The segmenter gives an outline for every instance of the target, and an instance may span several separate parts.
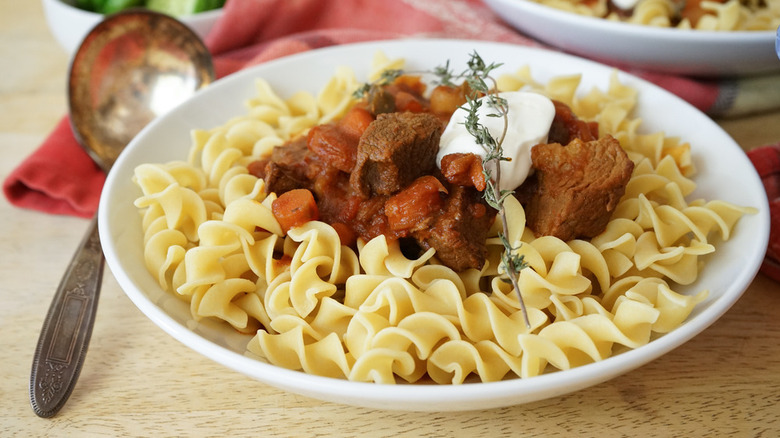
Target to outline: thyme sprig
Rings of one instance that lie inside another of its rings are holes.
[[[501,161],[510,161],[503,153],[502,145],[507,133],[509,108],[507,101],[498,95],[496,83],[490,73],[502,64],[486,64],[477,53],[473,52],[470,56],[467,70],[462,74],[472,91],[463,107],[468,112],[463,125],[485,152],[482,162],[486,187],[483,193],[485,201],[492,207],[498,211],[503,227],[498,236],[504,247],[502,258],[508,280],[516,292],[523,318],[527,328],[531,328],[527,312],[518,283],[519,272],[528,267],[523,255],[518,254],[519,247],[513,247],[508,239],[508,222],[504,205],[504,200],[513,194],[513,190],[500,190]],[[484,102],[493,110],[486,115],[490,117],[501,117],[504,123],[500,136],[496,139],[480,121],[479,110]]]
[[[487,64],[476,51],[470,54],[466,70],[456,73],[451,69],[449,60],[442,66],[438,66],[427,72],[407,72],[397,69],[385,70],[377,80],[359,87],[354,94],[355,98],[360,99],[371,91],[372,87],[389,84],[403,74],[431,74],[436,77],[439,85],[456,86],[455,81],[464,81],[471,91],[467,97],[467,102],[461,108],[468,112],[463,123],[467,131],[484,150],[485,154],[482,160],[483,174],[486,184],[483,196],[487,204],[497,211],[504,226],[498,236],[504,248],[502,259],[506,276],[502,280],[512,285],[517,294],[520,308],[526,327],[531,328],[526,307],[518,283],[519,272],[528,267],[523,255],[518,254],[519,247],[513,247],[508,239],[508,223],[503,201],[513,194],[513,190],[500,190],[500,161],[510,161],[510,158],[504,157],[502,145],[507,133],[509,108],[506,100],[498,95],[496,83],[491,73],[503,64],[497,63]],[[492,111],[488,112],[487,117],[499,117],[503,119],[503,129],[497,139],[480,121],[479,109],[486,104]]]

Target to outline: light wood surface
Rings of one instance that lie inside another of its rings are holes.
[[[38,419],[29,406],[28,384],[33,352],[51,297],[88,223],[83,219],[54,216],[13,208],[4,198],[0,203],[0,401],[0,436],[498,436],[740,436],[761,437],[780,436],[780,285],[759,274],[742,298],[724,317],[691,341],[667,355],[632,372],[586,390],[530,404],[499,409],[456,413],[414,413],[373,410],[322,402],[278,390],[223,367],[193,352],[166,334],[136,309],[107,270],[89,353],[79,381],[67,405],[54,419]],[[39,1],[0,0],[0,173],[3,178],[42,141],[66,111],[65,81],[68,58],[47,30]],[[719,122],[745,149],[780,141],[780,112]]]

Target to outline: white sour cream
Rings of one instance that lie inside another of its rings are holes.
[[[640,0],[612,0],[612,2],[617,8],[628,11],[634,8],[638,2]]]
[[[554,105],[550,99],[540,94],[525,91],[499,93],[500,97],[506,99],[508,106],[506,136],[502,144],[503,156],[511,160],[500,162],[500,190],[514,190],[524,182],[531,169],[531,149],[534,145],[546,142],[555,113]],[[437,157],[437,163],[440,169],[442,157],[454,153],[472,153],[480,156],[484,159],[486,152],[467,131],[464,124],[468,111],[460,107],[453,114],[440,139],[440,147]],[[489,117],[489,113],[498,114],[490,105],[482,104],[477,113],[480,123],[485,126],[494,138],[499,139],[503,131],[505,120],[501,117]]]

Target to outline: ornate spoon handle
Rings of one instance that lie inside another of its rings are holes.
[[[74,256],[56,292],[43,325],[33,360],[30,384],[30,397],[33,410],[39,417],[50,417],[56,414],[68,399],[78,378],[91,334],[97,306],[105,261],[99,239],[97,221],[93,219],[86,234]]]

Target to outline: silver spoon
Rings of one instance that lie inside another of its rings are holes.
[[[145,10],[132,10],[107,17],[86,36],[72,60],[69,75],[69,106],[73,131],[78,141],[102,169],[108,172],[124,147],[149,122],[185,100],[196,91],[214,80],[214,71],[210,54],[198,36],[182,23],[168,16]],[[96,220],[93,219],[58,288],[45,319],[34,356],[29,390],[32,408],[39,417],[50,417],[56,414],[68,399],[77,381],[91,335],[102,279],[104,261]]]

